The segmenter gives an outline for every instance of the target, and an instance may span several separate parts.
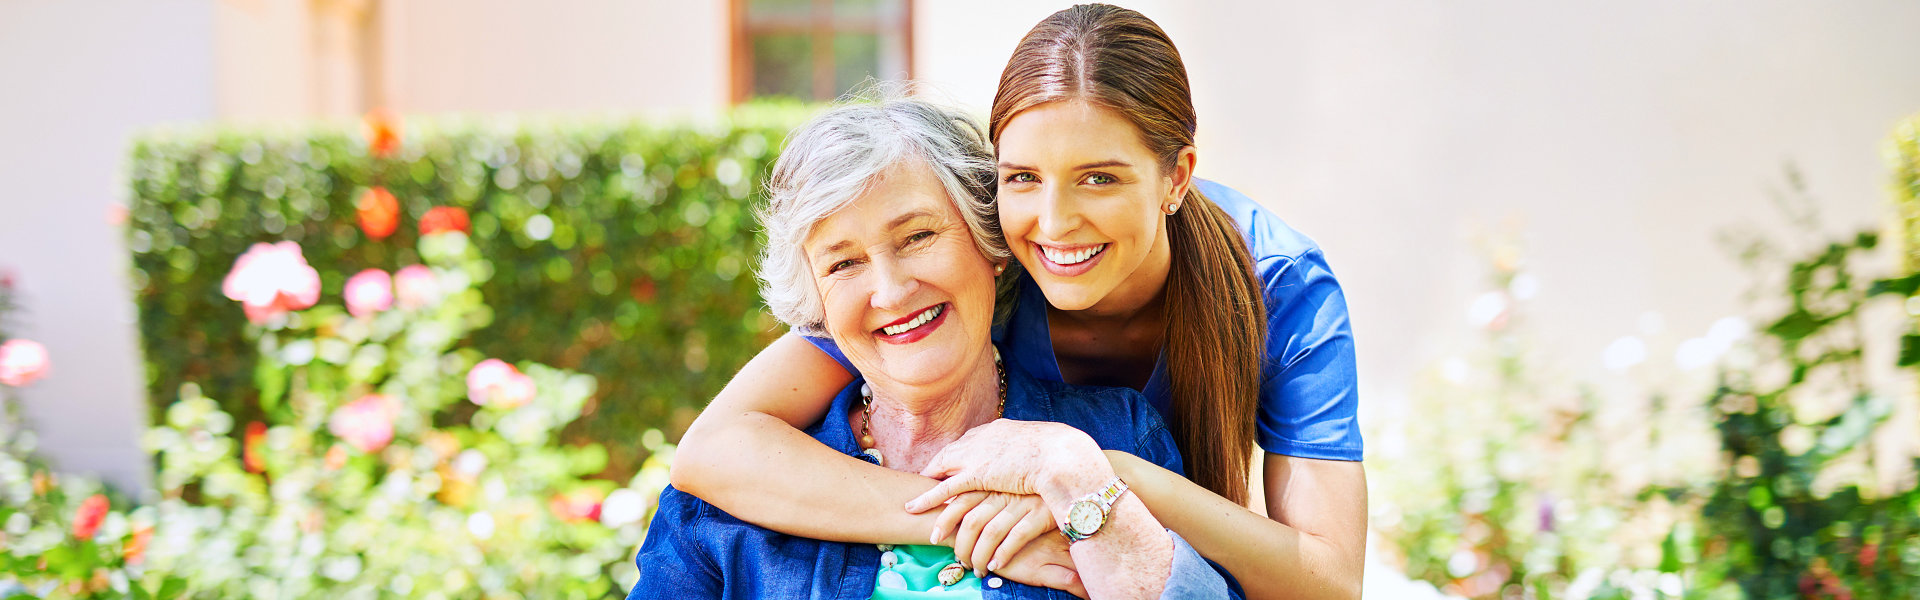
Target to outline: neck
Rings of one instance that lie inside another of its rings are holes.
[[[918,472],[943,448],[969,430],[998,418],[1001,406],[1000,374],[995,365],[991,349],[986,349],[982,359],[975,361],[976,367],[953,388],[945,390],[926,390],[869,380],[873,395],[872,420],[868,425],[875,442],[886,458],[886,466],[895,470]],[[862,414],[857,409],[851,417],[854,430],[859,431]]]

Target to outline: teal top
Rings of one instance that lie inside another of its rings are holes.
[[[942,546],[908,545],[897,546],[881,545],[880,569],[877,576],[872,600],[977,600],[982,598],[981,581],[973,572],[959,565],[952,548]],[[940,572],[950,568],[957,569],[961,573],[951,585],[943,585],[940,580]]]

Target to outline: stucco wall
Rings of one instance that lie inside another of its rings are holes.
[[[128,489],[142,489],[149,476],[138,439],[145,423],[126,256],[118,229],[109,223],[110,205],[120,201],[120,171],[129,134],[158,123],[209,118],[214,115],[212,13],[207,2],[179,0],[12,0],[0,3],[0,76],[8,90],[0,99],[0,268],[14,270],[24,298],[18,333],[47,345],[53,365],[48,377],[22,390],[27,416],[38,429],[41,450],[68,470],[98,473]]]

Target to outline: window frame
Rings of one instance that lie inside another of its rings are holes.
[[[914,49],[913,20],[915,0],[902,0],[898,18],[890,23],[886,20],[838,22],[832,15],[833,0],[811,0],[811,12],[806,18],[767,18],[750,24],[747,13],[749,0],[731,0],[729,4],[730,39],[730,102],[736,105],[752,99],[754,82],[752,35],[769,33],[802,33],[810,37],[812,97],[808,101],[827,101],[836,97],[833,40],[835,33],[874,33],[884,40],[891,29],[898,28],[899,51],[908,81],[914,78]],[[883,46],[881,50],[883,56],[890,50]]]

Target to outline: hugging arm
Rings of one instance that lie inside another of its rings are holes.
[[[832,358],[791,332],[777,340],[745,365],[688,429],[677,450],[671,476],[673,485],[749,523],[783,533],[822,540],[857,543],[925,543],[934,526],[934,515],[914,515],[901,510],[905,502],[934,485],[932,480],[918,475],[886,469],[851,457],[824,445],[798,429],[821,419],[837,393],[852,381],[852,376]]]
[[[1235,574],[1250,599],[1351,599],[1360,597],[1366,530],[1366,484],[1360,462],[1305,459],[1267,453],[1264,477],[1268,519],[1209,491],[1179,475],[1127,453],[1107,451],[1108,458],[1122,478],[1134,484],[1134,489],[1166,526],[1179,533],[1203,555]]]

